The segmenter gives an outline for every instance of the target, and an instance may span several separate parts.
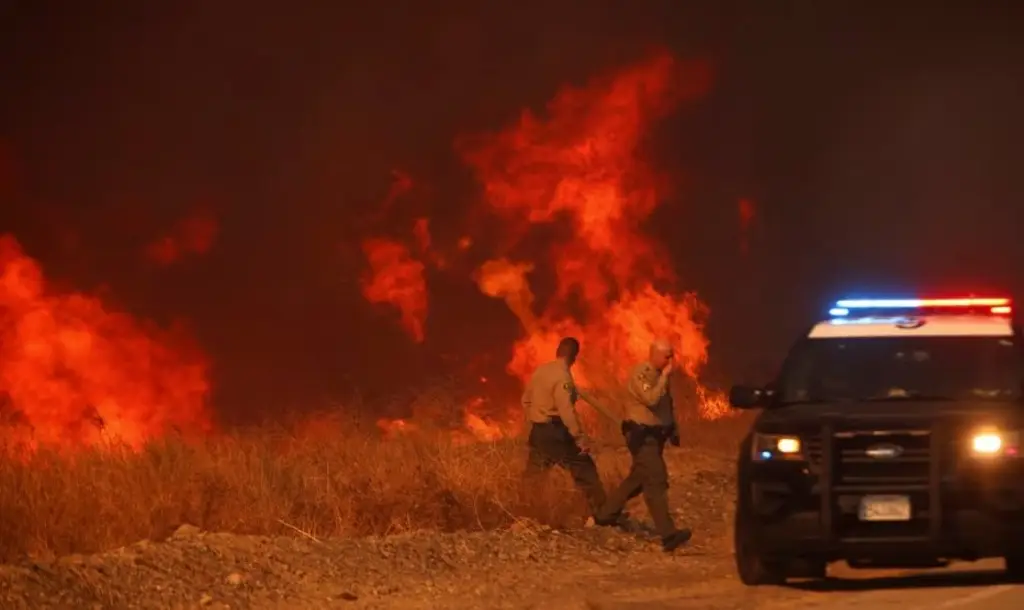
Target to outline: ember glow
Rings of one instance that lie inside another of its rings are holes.
[[[48,287],[40,266],[25,254],[12,236],[0,236],[0,412],[7,424],[2,433],[5,444],[32,447],[44,444],[79,446],[115,442],[137,448],[167,432],[204,433],[212,428],[206,404],[209,392],[207,359],[180,333],[165,331],[112,310],[95,297],[76,293],[59,293]]]

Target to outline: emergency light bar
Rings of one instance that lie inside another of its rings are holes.
[[[829,310],[830,315],[837,317],[849,316],[853,311],[858,310],[865,314],[867,309],[876,312],[884,310],[896,310],[892,313],[911,313],[907,310],[919,310],[923,312],[929,310],[944,310],[948,312],[959,310],[971,310],[975,313],[979,310],[988,310],[984,313],[999,315],[1007,315],[1012,313],[1011,299],[1007,298],[971,298],[907,299],[845,299],[837,301],[836,306]]]

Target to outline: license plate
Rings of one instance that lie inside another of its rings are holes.
[[[884,522],[901,521],[909,521],[911,517],[911,504],[908,496],[899,496],[887,495],[885,496],[866,496],[861,499],[859,510],[859,520],[864,521]]]

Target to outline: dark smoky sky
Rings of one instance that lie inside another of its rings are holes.
[[[1021,148],[1024,137],[1024,11],[1011,2],[894,2],[599,0],[385,2],[115,1],[101,3],[6,0],[0,11],[0,231],[11,231],[54,277],[85,290],[105,285],[124,308],[163,321],[186,316],[216,362],[217,402],[231,414],[316,402],[358,388],[369,396],[424,383],[434,375],[463,370],[474,353],[489,356],[483,366],[501,369],[518,330],[503,304],[483,298],[466,278],[435,276],[427,345],[410,343],[388,313],[367,305],[358,294],[358,235],[367,231],[407,235],[413,214],[430,214],[440,240],[458,236],[476,187],[451,150],[456,134],[502,127],[525,106],[540,107],[558,87],[643,57],[652,46],[667,46],[681,57],[710,60],[718,75],[712,93],[661,124],[653,140],[652,160],[682,184],[650,223],[671,248],[685,285],[698,291],[711,306],[712,367],[733,378],[764,370],[832,299],[848,293],[995,290],[1022,294],[1024,249],[1018,237],[1024,193]],[[138,249],[199,202],[213,206],[221,220],[221,235],[210,254],[159,272],[144,264]],[[393,226],[367,224],[367,214],[386,194],[394,167],[406,170],[422,186]],[[757,202],[748,256],[739,255],[737,205],[740,196]]]

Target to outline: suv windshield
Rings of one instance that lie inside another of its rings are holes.
[[[808,339],[797,345],[787,358],[777,385],[780,400],[784,403],[873,400],[929,399],[942,400],[1011,400],[1021,397],[1024,363],[1019,348],[1012,337],[872,337],[853,338]]]

